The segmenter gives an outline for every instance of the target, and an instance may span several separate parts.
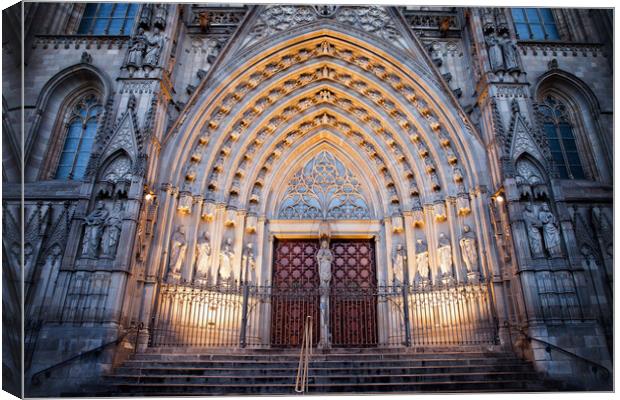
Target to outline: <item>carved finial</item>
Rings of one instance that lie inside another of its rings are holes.
[[[88,63],[88,64],[92,63],[92,57],[88,52],[84,51],[81,55],[81,62],[84,63]]]

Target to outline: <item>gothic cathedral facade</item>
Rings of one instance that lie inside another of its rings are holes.
[[[613,311],[613,11],[601,9],[497,8],[109,3],[24,3],[21,37],[21,4],[3,11],[3,325],[3,372],[6,383],[18,378],[6,371],[24,368],[26,395],[57,395],[109,373],[131,353],[182,347],[248,349],[299,348],[307,316],[314,320],[314,345],[324,349],[354,347],[427,349],[466,346],[513,351],[551,378],[589,383],[598,379],[594,364],[612,371]],[[24,334],[18,334],[21,280],[24,284]]]

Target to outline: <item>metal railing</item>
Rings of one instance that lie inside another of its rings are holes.
[[[331,343],[333,347],[418,346],[477,344],[497,344],[497,324],[493,309],[490,290],[485,283],[456,283],[451,285],[421,286],[408,285],[367,287],[333,288],[330,292],[330,325]],[[305,331],[305,319],[309,315],[313,321],[319,321],[319,288],[278,288],[245,284],[240,286],[199,286],[183,284],[163,284],[161,289],[155,315],[150,328],[150,346],[237,347],[300,347]],[[312,325],[312,345],[317,345],[319,337],[318,323]]]
[[[308,391],[309,375],[309,367],[310,357],[312,356],[313,338],[313,320],[311,316],[306,316],[304,326],[304,330],[300,352],[300,356],[295,385],[295,392],[300,393],[305,393]]]

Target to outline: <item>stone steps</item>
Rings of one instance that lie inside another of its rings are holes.
[[[330,352],[318,352],[312,356],[309,368],[309,393],[355,393],[466,392],[539,391],[558,390],[558,386],[543,380],[535,373],[531,365],[516,358],[511,352],[490,352],[486,349],[477,349],[421,352],[408,349],[376,349],[335,349]],[[103,396],[160,396],[239,395],[293,395],[299,357],[299,353],[289,350],[259,350],[195,349],[194,353],[184,349],[178,352],[173,349],[150,349],[143,353],[134,354],[111,374],[105,377],[97,388],[89,387],[90,391]]]

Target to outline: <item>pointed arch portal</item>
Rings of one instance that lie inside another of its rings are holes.
[[[222,283],[222,259],[226,260],[226,283],[246,281],[277,286],[281,264],[287,285],[293,274],[317,273],[318,232],[327,224],[334,251],[341,248],[349,254],[335,260],[331,271],[347,291],[353,286],[373,291],[397,285],[418,285],[476,284],[494,268],[495,250],[491,241],[485,177],[486,157],[482,143],[451,93],[441,84],[438,73],[415,38],[399,36],[397,45],[342,23],[329,21],[296,26],[291,31],[273,32],[268,37],[230,46],[221,56],[221,60],[200,85],[162,143],[159,178],[166,193],[159,210],[162,223],[159,252],[170,248],[173,233],[183,226],[186,253],[181,267],[172,275],[165,256],[156,256],[164,282]],[[269,346],[275,331],[294,342],[300,332],[281,333],[284,325],[302,327],[303,308],[294,302],[285,307],[272,298],[273,308],[257,308],[261,321],[252,326],[256,339]],[[403,313],[390,303],[372,301],[359,305],[373,310],[374,326],[361,325],[347,337],[374,332],[373,346],[398,341],[393,334]],[[466,224],[475,233],[481,257],[479,271],[469,275],[463,262],[459,242]],[[209,271],[196,273],[197,246],[208,238],[212,251],[207,261]],[[487,295],[483,289],[477,318],[486,321],[491,312]],[[351,308],[330,316],[334,325],[347,315],[367,315]],[[362,265],[368,254],[372,254],[372,268],[365,270]],[[287,288],[299,295],[302,280]],[[292,268],[292,262],[304,263],[306,270]],[[427,268],[419,262],[428,259]],[[289,253],[299,246],[300,253]]]

